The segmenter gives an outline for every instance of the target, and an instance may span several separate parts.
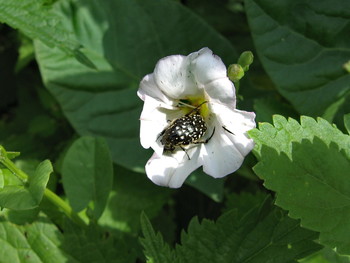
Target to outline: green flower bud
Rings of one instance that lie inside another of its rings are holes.
[[[349,73],[350,73],[350,60],[343,65],[343,66],[345,70]]]
[[[236,82],[240,80],[244,75],[244,70],[241,65],[237,64],[231,64],[228,68],[228,76],[231,81]]]
[[[238,60],[238,64],[241,65],[244,70],[245,71],[249,70],[249,66],[253,63],[254,56],[252,52],[250,51],[244,51],[240,56]]]

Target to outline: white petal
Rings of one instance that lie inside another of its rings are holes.
[[[236,100],[235,89],[233,83],[227,78],[223,78],[212,81],[204,86],[205,93],[206,91],[207,100],[223,104],[231,108],[235,108],[236,106]]]
[[[226,67],[222,61],[221,58],[213,54],[213,52],[208,48],[204,48],[199,51],[192,53],[188,56],[191,61],[191,67],[195,76],[197,82],[203,85],[205,85],[215,80],[227,77]]]
[[[158,105],[159,107],[159,101],[148,96],[146,96],[144,102],[143,109],[140,118],[141,123],[140,126],[140,137],[141,145],[145,148],[151,147],[158,152],[162,152],[161,146],[157,143],[157,138],[162,131],[167,125],[167,114],[163,111],[159,110]]]
[[[210,105],[212,111],[215,115],[218,120],[224,127],[230,131],[235,134],[241,134],[246,132],[256,127],[255,118],[255,112],[250,112],[242,111],[237,109],[231,108],[219,103],[211,103]]]
[[[144,102],[147,95],[148,96],[158,100],[160,102],[159,107],[162,107],[171,109],[174,107],[170,107],[175,104],[173,100],[171,99],[161,91],[154,80],[154,76],[153,74],[149,74],[144,77],[140,83],[139,88],[137,92],[137,94]]]
[[[154,77],[155,81],[160,89],[169,97],[175,99],[183,99],[190,95],[192,96],[196,95],[200,92],[195,84],[194,78],[189,68],[189,61],[186,56],[178,55],[172,55],[164,58],[158,61],[154,71]]]
[[[244,157],[241,153],[226,135],[222,132],[223,130],[220,131],[220,127],[216,127],[216,130],[214,135],[211,139],[205,146],[202,151],[203,165],[203,171],[209,175],[215,178],[220,178],[225,176],[237,170],[241,165],[244,159]]]
[[[254,145],[253,140],[248,137],[247,132],[248,131],[256,127],[255,118],[255,113],[243,111],[235,109],[231,109],[223,105],[219,104],[211,103],[212,111],[216,114],[217,122],[220,130],[220,126],[225,128],[224,132],[231,141],[244,157],[253,149]]]
[[[173,155],[163,155],[159,156],[155,152],[145,166],[147,176],[156,184],[161,186],[165,186],[173,188],[177,188],[181,187],[184,182],[191,172],[198,168],[201,164],[198,157],[200,151],[200,147],[197,147],[186,152],[190,155],[190,161],[185,152],[181,150],[176,151]]]

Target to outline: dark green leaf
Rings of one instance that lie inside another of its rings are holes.
[[[175,251],[175,259],[160,235],[156,235],[149,222],[143,218],[142,220],[144,237],[141,241],[145,249],[145,253],[149,262],[169,263],[180,262],[211,262],[215,263],[236,262],[257,263],[266,262],[287,263],[296,262],[296,260],[311,254],[322,247],[312,241],[317,237],[317,233],[301,228],[298,221],[289,218],[285,212],[278,208],[273,206],[271,200],[267,199],[258,207],[250,211],[243,216],[238,216],[236,210],[232,210],[220,216],[216,223],[205,219],[200,224],[197,218],[194,218],[189,225],[187,233],[183,233],[181,237],[181,245],[177,245]]]
[[[110,190],[111,192],[113,177],[113,167],[111,158],[107,144],[103,138],[85,137],[81,137],[73,143],[66,153],[62,166],[62,176],[64,188],[70,203],[73,209],[78,212],[87,207],[91,201],[94,218],[98,219],[101,215],[105,207]]]
[[[226,199],[224,212],[227,212],[234,209],[237,209],[238,213],[238,215],[242,215],[247,213],[250,210],[260,205],[262,201],[266,198],[266,194],[263,192],[258,192],[254,194],[245,192],[241,192],[240,194],[235,193],[231,193],[226,196]]]
[[[350,29],[350,2],[346,0],[339,0],[336,4],[331,0],[313,0],[309,1],[299,0],[282,0],[277,2],[272,0],[246,0],[245,5],[251,30],[258,54],[265,68],[281,93],[294,105],[299,112],[307,115],[320,116],[324,114],[331,120],[336,112],[342,107],[349,103],[350,85],[350,75],[343,69],[343,64],[349,60],[350,54],[350,38],[348,33]],[[332,114],[326,111],[333,105]]]
[[[160,263],[175,262],[175,257],[174,252],[170,250],[169,244],[164,243],[162,235],[159,232],[156,234],[150,222],[145,213],[141,213],[141,223],[142,231],[144,238],[140,238],[140,242],[144,248],[144,252],[148,262],[156,263]]]
[[[349,113],[345,115],[344,116],[344,121],[345,127],[350,135],[350,113]]]
[[[0,69],[1,67],[0,76],[1,81],[0,98],[0,111],[4,110],[8,110],[16,101],[16,86],[15,65],[17,57],[17,46],[16,35],[14,31],[7,27],[0,25],[0,33],[1,37],[0,48]],[[1,12],[1,6],[0,8],[0,14]],[[0,143],[3,143],[2,140]]]
[[[105,210],[99,221],[99,225],[113,229],[117,232],[123,232],[135,235],[140,231],[140,215],[142,211],[146,212],[150,218],[154,218],[165,204],[169,201],[169,196],[172,191],[167,188],[162,188],[153,184],[144,174],[132,172],[123,168],[116,166],[116,175],[114,187],[109,197],[106,209]]]
[[[102,232],[100,229],[93,225],[89,226],[88,228],[82,229],[79,228],[67,221],[64,226],[64,240],[62,248],[66,252],[73,256],[78,262],[91,263],[95,262],[114,263],[135,263],[134,255],[129,254],[132,248],[126,246],[123,240],[116,240],[110,232],[106,231]]]
[[[203,172],[201,168],[199,169],[198,169],[190,175],[190,177],[186,180],[186,184],[187,184],[197,189],[205,194],[212,199],[217,202],[221,202],[223,198],[224,190],[224,185],[225,179],[222,178],[218,179],[209,176]]]
[[[256,122],[272,122],[272,116],[276,114],[278,114],[282,115],[286,117],[296,117],[298,116],[291,106],[276,98],[271,96],[272,97],[267,97],[254,100],[254,110],[256,114]]]
[[[14,0],[10,1],[2,0],[0,2],[1,7],[0,12],[0,21],[6,23],[12,27],[20,30],[29,37],[33,39],[38,39],[50,47],[57,47],[68,54],[75,56],[78,61],[89,67],[93,68],[93,64],[80,50],[80,45],[68,31],[61,24],[61,18],[49,9],[49,7],[44,5],[44,1],[30,0]]]

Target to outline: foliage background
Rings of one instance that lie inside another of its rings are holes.
[[[0,1],[0,67],[0,144],[10,151],[20,151],[21,155],[15,159],[15,165],[34,178],[31,185],[45,185],[51,172],[48,188],[62,197],[90,225],[86,228],[75,225],[45,195],[30,207],[13,188],[31,195],[33,189],[22,184],[4,166],[0,166],[0,205],[4,207],[0,219],[0,262],[206,262],[345,262],[349,262],[350,246],[350,212],[349,171],[350,141],[348,133],[350,125],[349,114],[350,75],[344,66],[350,59],[350,2],[346,0],[297,1],[239,0],[202,1],[140,0],[36,0]],[[240,84],[238,108],[256,112],[258,122],[266,122],[250,133],[256,144],[255,153],[248,156],[239,171],[223,179],[213,179],[198,169],[180,190],[166,189],[153,185],[144,175],[144,165],[152,153],[142,148],[139,142],[139,118],[143,102],[135,95],[142,76],[152,72],[158,59],[171,54],[188,54],[206,46],[222,58],[226,65],[236,63],[241,52],[251,50],[255,56],[255,61]],[[45,158],[52,161],[54,173],[48,167],[43,176],[34,170]]]

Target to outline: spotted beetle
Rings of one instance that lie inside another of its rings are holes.
[[[208,103],[205,101],[191,111],[185,115],[172,121],[160,134],[159,137],[162,136],[160,141],[164,147],[164,153],[170,153],[174,152],[175,148],[178,147],[185,151],[188,158],[189,157],[186,151],[183,147],[192,144],[207,143],[212,137],[215,131],[215,127],[211,136],[205,141],[198,140],[203,137],[207,130],[206,124],[203,118],[199,113],[199,109],[204,103]]]

